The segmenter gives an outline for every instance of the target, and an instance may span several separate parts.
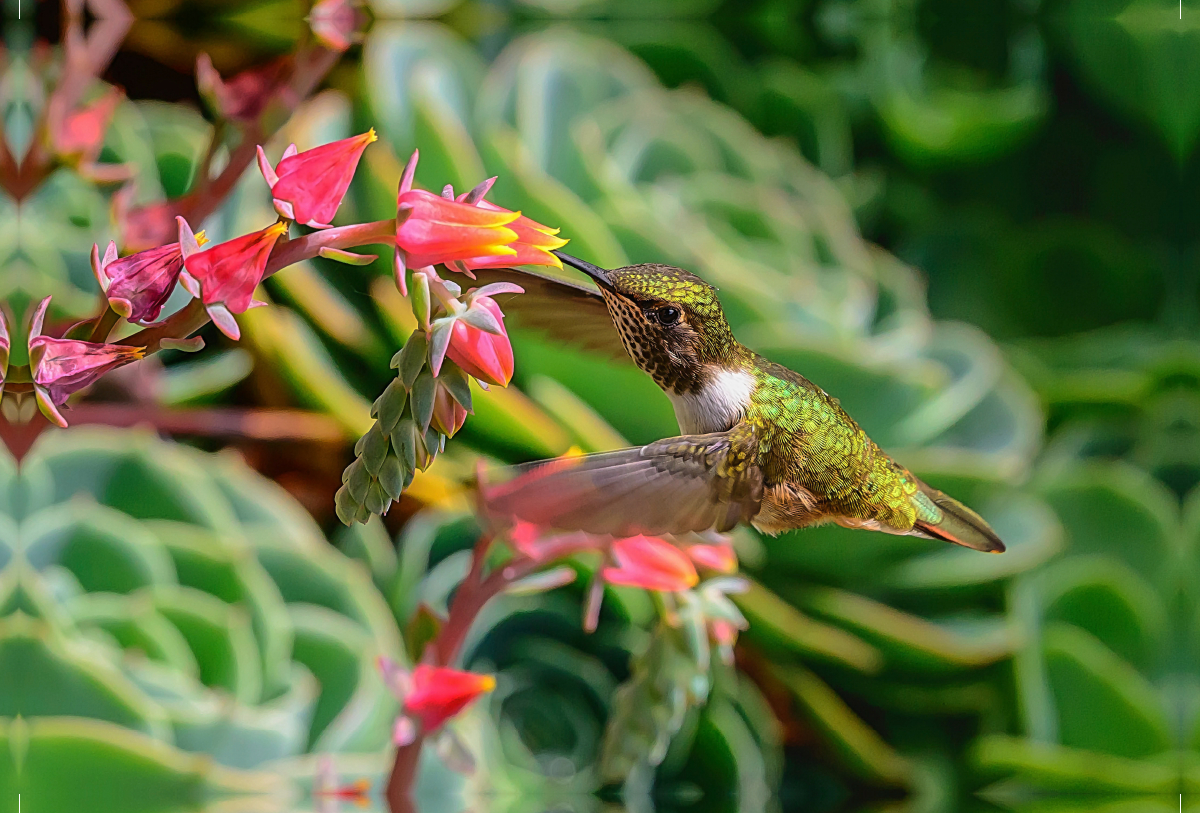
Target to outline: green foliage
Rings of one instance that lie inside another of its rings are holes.
[[[25,810],[170,811],[209,809],[221,796],[275,793],[280,762],[310,753],[379,752],[388,741],[396,704],[374,667],[377,655],[400,657],[401,638],[391,614],[364,567],[331,549],[306,513],[278,488],[233,457],[213,456],[173,445],[141,432],[75,429],[45,435],[16,470],[10,457],[0,461],[5,476],[0,591],[0,725],[5,787],[21,789]]]

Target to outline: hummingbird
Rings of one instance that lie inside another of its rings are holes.
[[[686,270],[663,264],[639,264],[608,270],[556,250],[562,262],[588,276],[596,287],[523,272],[490,272],[490,277],[510,279],[525,287],[528,294],[518,297],[524,322],[597,349],[618,347],[658,384],[672,404],[682,434],[642,446],[517,465],[506,482],[479,484],[483,508],[493,517],[563,530],[622,536],[727,531],[744,522],[769,535],[826,523],[943,541],[986,552],[1003,552],[1006,546],[983,518],[960,502],[921,481],[880,449],[832,396],[801,375],[739,344],[726,320],[715,288]]]

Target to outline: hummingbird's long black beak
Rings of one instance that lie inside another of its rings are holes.
[[[594,280],[599,285],[604,288],[612,289],[612,284],[609,277],[609,271],[560,251],[552,251],[563,263],[584,273]]]

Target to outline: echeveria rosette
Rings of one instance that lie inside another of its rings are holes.
[[[293,144],[288,147],[278,165],[272,169],[261,146],[257,150],[259,168],[271,189],[275,209],[283,217],[317,229],[328,228],[348,189],[362,154],[367,146],[378,139],[372,128],[366,133],[299,152]]]
[[[184,266],[184,259],[179,242],[164,245],[119,258],[115,242],[110,242],[102,258],[97,244],[93,244],[91,259],[93,272],[113,311],[129,321],[144,324],[155,321],[173,291]],[[203,245],[206,241],[203,232],[194,235],[198,245]]]
[[[88,386],[112,370],[143,357],[145,348],[86,341],[59,339],[41,335],[44,319],[51,297],[47,297],[39,303],[34,313],[29,332],[28,350],[33,388],[40,409],[49,420],[64,429],[68,424],[59,411],[71,394]]]
[[[201,300],[214,324],[228,337],[235,340],[240,339],[240,330],[233,315],[264,304],[253,299],[253,294],[263,277],[270,254],[278,238],[287,232],[288,226],[283,222],[200,251],[198,243],[186,221],[178,216],[179,241],[184,257],[184,269],[178,277],[188,292]]]

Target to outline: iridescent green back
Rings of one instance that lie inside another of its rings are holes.
[[[822,511],[835,516],[875,519],[895,529],[910,529],[918,518],[936,522],[941,513],[928,499],[921,499],[916,478],[889,458],[867,435],[832,397],[800,375],[762,357],[756,357],[754,366],[758,384],[747,419],[756,425],[760,437],[759,460],[767,483],[788,481],[803,486],[817,496]]]

